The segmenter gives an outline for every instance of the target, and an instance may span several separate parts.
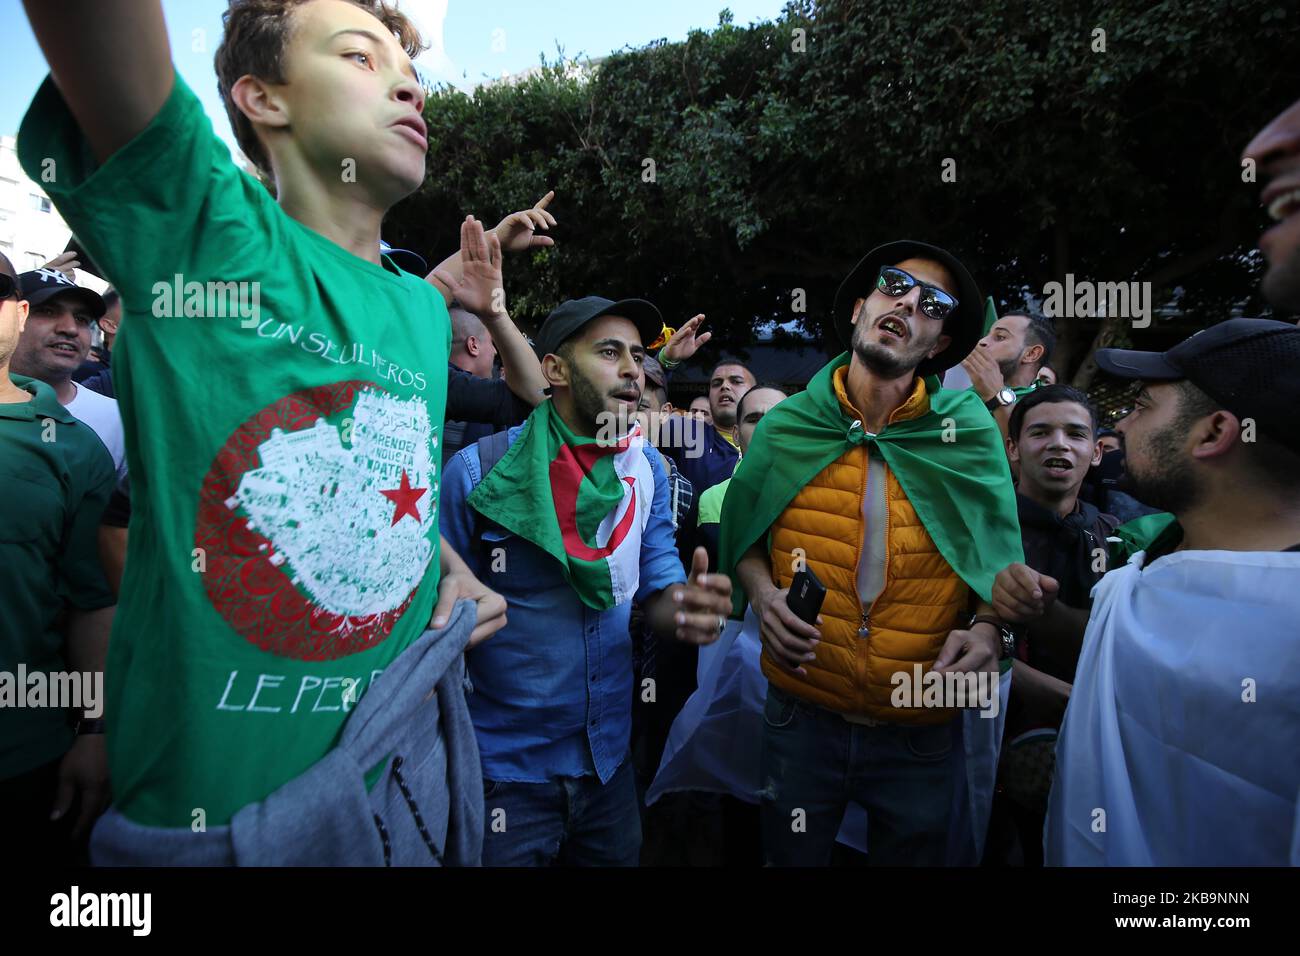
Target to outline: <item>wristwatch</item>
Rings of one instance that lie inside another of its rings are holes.
[[[999,633],[1001,651],[999,659],[1007,659],[1013,657],[1015,653],[1016,640],[1014,632],[1007,627],[1000,619],[992,616],[975,614],[971,618],[967,626],[967,630],[971,629],[978,623],[986,623],[995,627]]]
[[[90,719],[82,717],[77,720],[76,725],[75,734],[78,736],[90,734],[103,734],[105,722],[103,718]]]
[[[1003,387],[996,392],[992,398],[985,402],[985,406],[991,411],[995,411],[1001,408],[1009,406],[1015,403],[1016,399],[1015,391],[1008,387]]]

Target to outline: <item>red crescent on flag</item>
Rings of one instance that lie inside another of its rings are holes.
[[[631,499],[626,511],[614,529],[605,547],[593,548],[586,544],[578,531],[576,511],[579,487],[597,458],[625,449],[628,443],[624,440],[617,445],[607,446],[592,444],[573,447],[563,446],[549,467],[557,516],[566,553],[577,559],[592,561],[608,558],[625,539],[635,518],[636,508],[635,477],[625,475],[622,480],[630,486]]]

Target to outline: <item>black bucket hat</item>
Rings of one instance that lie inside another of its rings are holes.
[[[923,258],[939,262],[955,277],[958,289],[948,290],[958,301],[958,308],[945,322],[943,331],[953,339],[942,352],[921,362],[916,373],[922,376],[939,375],[958,364],[975,348],[983,334],[984,315],[984,300],[971,274],[955,256],[943,249],[921,241],[901,240],[877,246],[859,261],[836,293],[833,309],[835,327],[844,348],[851,349],[853,329],[853,311],[856,299],[868,297],[874,289],[880,268],[913,258]]]

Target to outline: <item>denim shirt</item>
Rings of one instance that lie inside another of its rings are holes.
[[[474,512],[466,499],[481,477],[478,445],[464,448],[449,460],[440,485],[440,529],[445,538],[484,584],[504,596],[508,604],[508,625],[466,654],[473,689],[469,702],[486,780],[540,783],[556,778],[596,774],[602,783],[609,781],[629,753],[633,695],[632,640],[629,631],[630,601],[601,612],[584,605],[566,581],[559,563],[548,553]],[[661,589],[686,580],[673,537],[669,486],[657,454],[649,444],[645,450],[654,478],[654,495],[648,522],[643,532],[636,602],[642,602]],[[512,444],[523,429],[518,425],[508,432]]]

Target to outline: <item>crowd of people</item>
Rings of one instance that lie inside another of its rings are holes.
[[[20,274],[0,255],[0,408],[4,578],[0,641],[0,836],[21,858],[114,865],[632,865],[688,859],[708,820],[726,834],[715,863],[780,865],[1235,865],[1300,863],[1300,426],[1300,327],[1272,319],[1226,318],[1164,352],[1102,348],[1096,364],[1134,389],[1133,408],[1113,423],[1053,365],[1055,324],[1031,306],[993,315],[972,273],[952,251],[912,239],[876,244],[843,280],[830,312],[839,354],[807,383],[759,382],[735,342],[712,342],[702,314],[673,329],[650,301],[595,294],[558,303],[529,341],[507,311],[504,257],[553,245],[552,192],[491,228],[467,215],[456,254],[435,266],[379,240],[384,214],[426,178],[423,91],[411,64],[421,40],[400,11],[373,0],[231,0],[215,65],[239,146],[275,186],[274,193],[237,168],[172,61],[159,0],[25,5],[51,70],[21,126],[18,153],[65,218],[112,288],[104,296],[78,285],[72,255]],[[1280,311],[1300,311],[1300,101],[1248,144],[1275,227],[1263,237],[1265,298]],[[79,703],[30,701],[31,675],[102,674],[103,692]],[[702,397],[673,386],[678,369],[717,354]],[[199,290],[179,307],[172,282]],[[102,30],[135,40],[101,48]]]

